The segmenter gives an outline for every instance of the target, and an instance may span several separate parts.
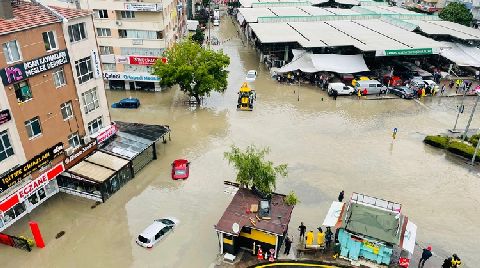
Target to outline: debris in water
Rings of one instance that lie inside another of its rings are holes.
[[[61,231],[58,233],[57,234],[55,237],[57,239],[61,238],[65,233],[65,231]]]

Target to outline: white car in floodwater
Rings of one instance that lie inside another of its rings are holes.
[[[252,82],[256,80],[257,75],[257,71],[253,70],[249,70],[247,73],[246,77],[246,81],[248,82]]]
[[[149,226],[137,237],[136,242],[140,246],[148,248],[152,248],[155,244],[163,239],[175,229],[176,225],[180,224],[178,220],[174,218],[169,217],[167,218],[157,219]]]

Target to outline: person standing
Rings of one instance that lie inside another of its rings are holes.
[[[306,245],[310,245],[309,246],[313,245],[314,237],[313,231],[312,230],[310,231],[306,234]]]
[[[319,232],[317,234],[317,244],[320,246],[324,244],[325,242],[325,232],[324,234],[322,230],[319,226],[318,230]]]
[[[334,89],[333,88],[332,93],[333,100],[336,100],[338,95],[338,93],[336,89]]]
[[[302,238],[303,236],[303,238],[305,237],[306,227],[302,221],[301,224],[298,228],[298,229],[300,232],[300,233],[299,237]]]
[[[344,190],[342,190],[339,194],[338,198],[338,202],[342,202],[344,198]]]
[[[419,268],[423,268],[426,261],[432,256],[432,251],[431,253],[432,248],[433,247],[429,246],[425,249],[423,249],[422,255],[418,265]]]
[[[331,230],[331,227],[326,227],[325,238],[326,243],[326,247],[327,249],[330,248],[331,243],[332,239],[333,233]]]
[[[292,242],[292,241],[288,235],[285,240],[285,248],[284,253],[285,255],[289,255],[290,250]]]
[[[446,90],[446,88],[445,84],[444,84],[441,89],[441,95],[443,96]]]
[[[362,95],[361,94],[361,90],[359,89],[357,89],[357,93],[358,99],[360,99]]]

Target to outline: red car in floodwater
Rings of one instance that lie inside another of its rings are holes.
[[[189,160],[183,159],[176,159],[172,164],[172,169],[171,176],[172,174],[172,179],[176,180],[179,179],[187,179],[189,176],[189,168],[190,162],[187,161]]]

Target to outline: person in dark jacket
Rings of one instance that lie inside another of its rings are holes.
[[[299,238],[303,238],[302,237],[304,238],[306,230],[306,227],[303,223],[302,221],[301,224],[298,228],[298,229],[300,232]]]
[[[292,241],[288,235],[285,240],[285,249],[284,254],[287,255],[289,254],[292,242]]]
[[[425,249],[423,249],[422,255],[418,265],[419,268],[423,268],[425,263],[432,255],[431,249],[432,250],[431,246],[429,246]]]
[[[326,241],[326,247],[327,249],[331,247],[330,246],[332,241],[333,236],[333,232],[332,232],[330,227],[326,227],[325,237]]]
[[[333,89],[332,92],[333,101],[334,100],[336,100],[338,95],[338,94],[337,90]]]
[[[344,190],[343,190],[339,193],[338,200],[340,202],[342,202],[344,198]]]

